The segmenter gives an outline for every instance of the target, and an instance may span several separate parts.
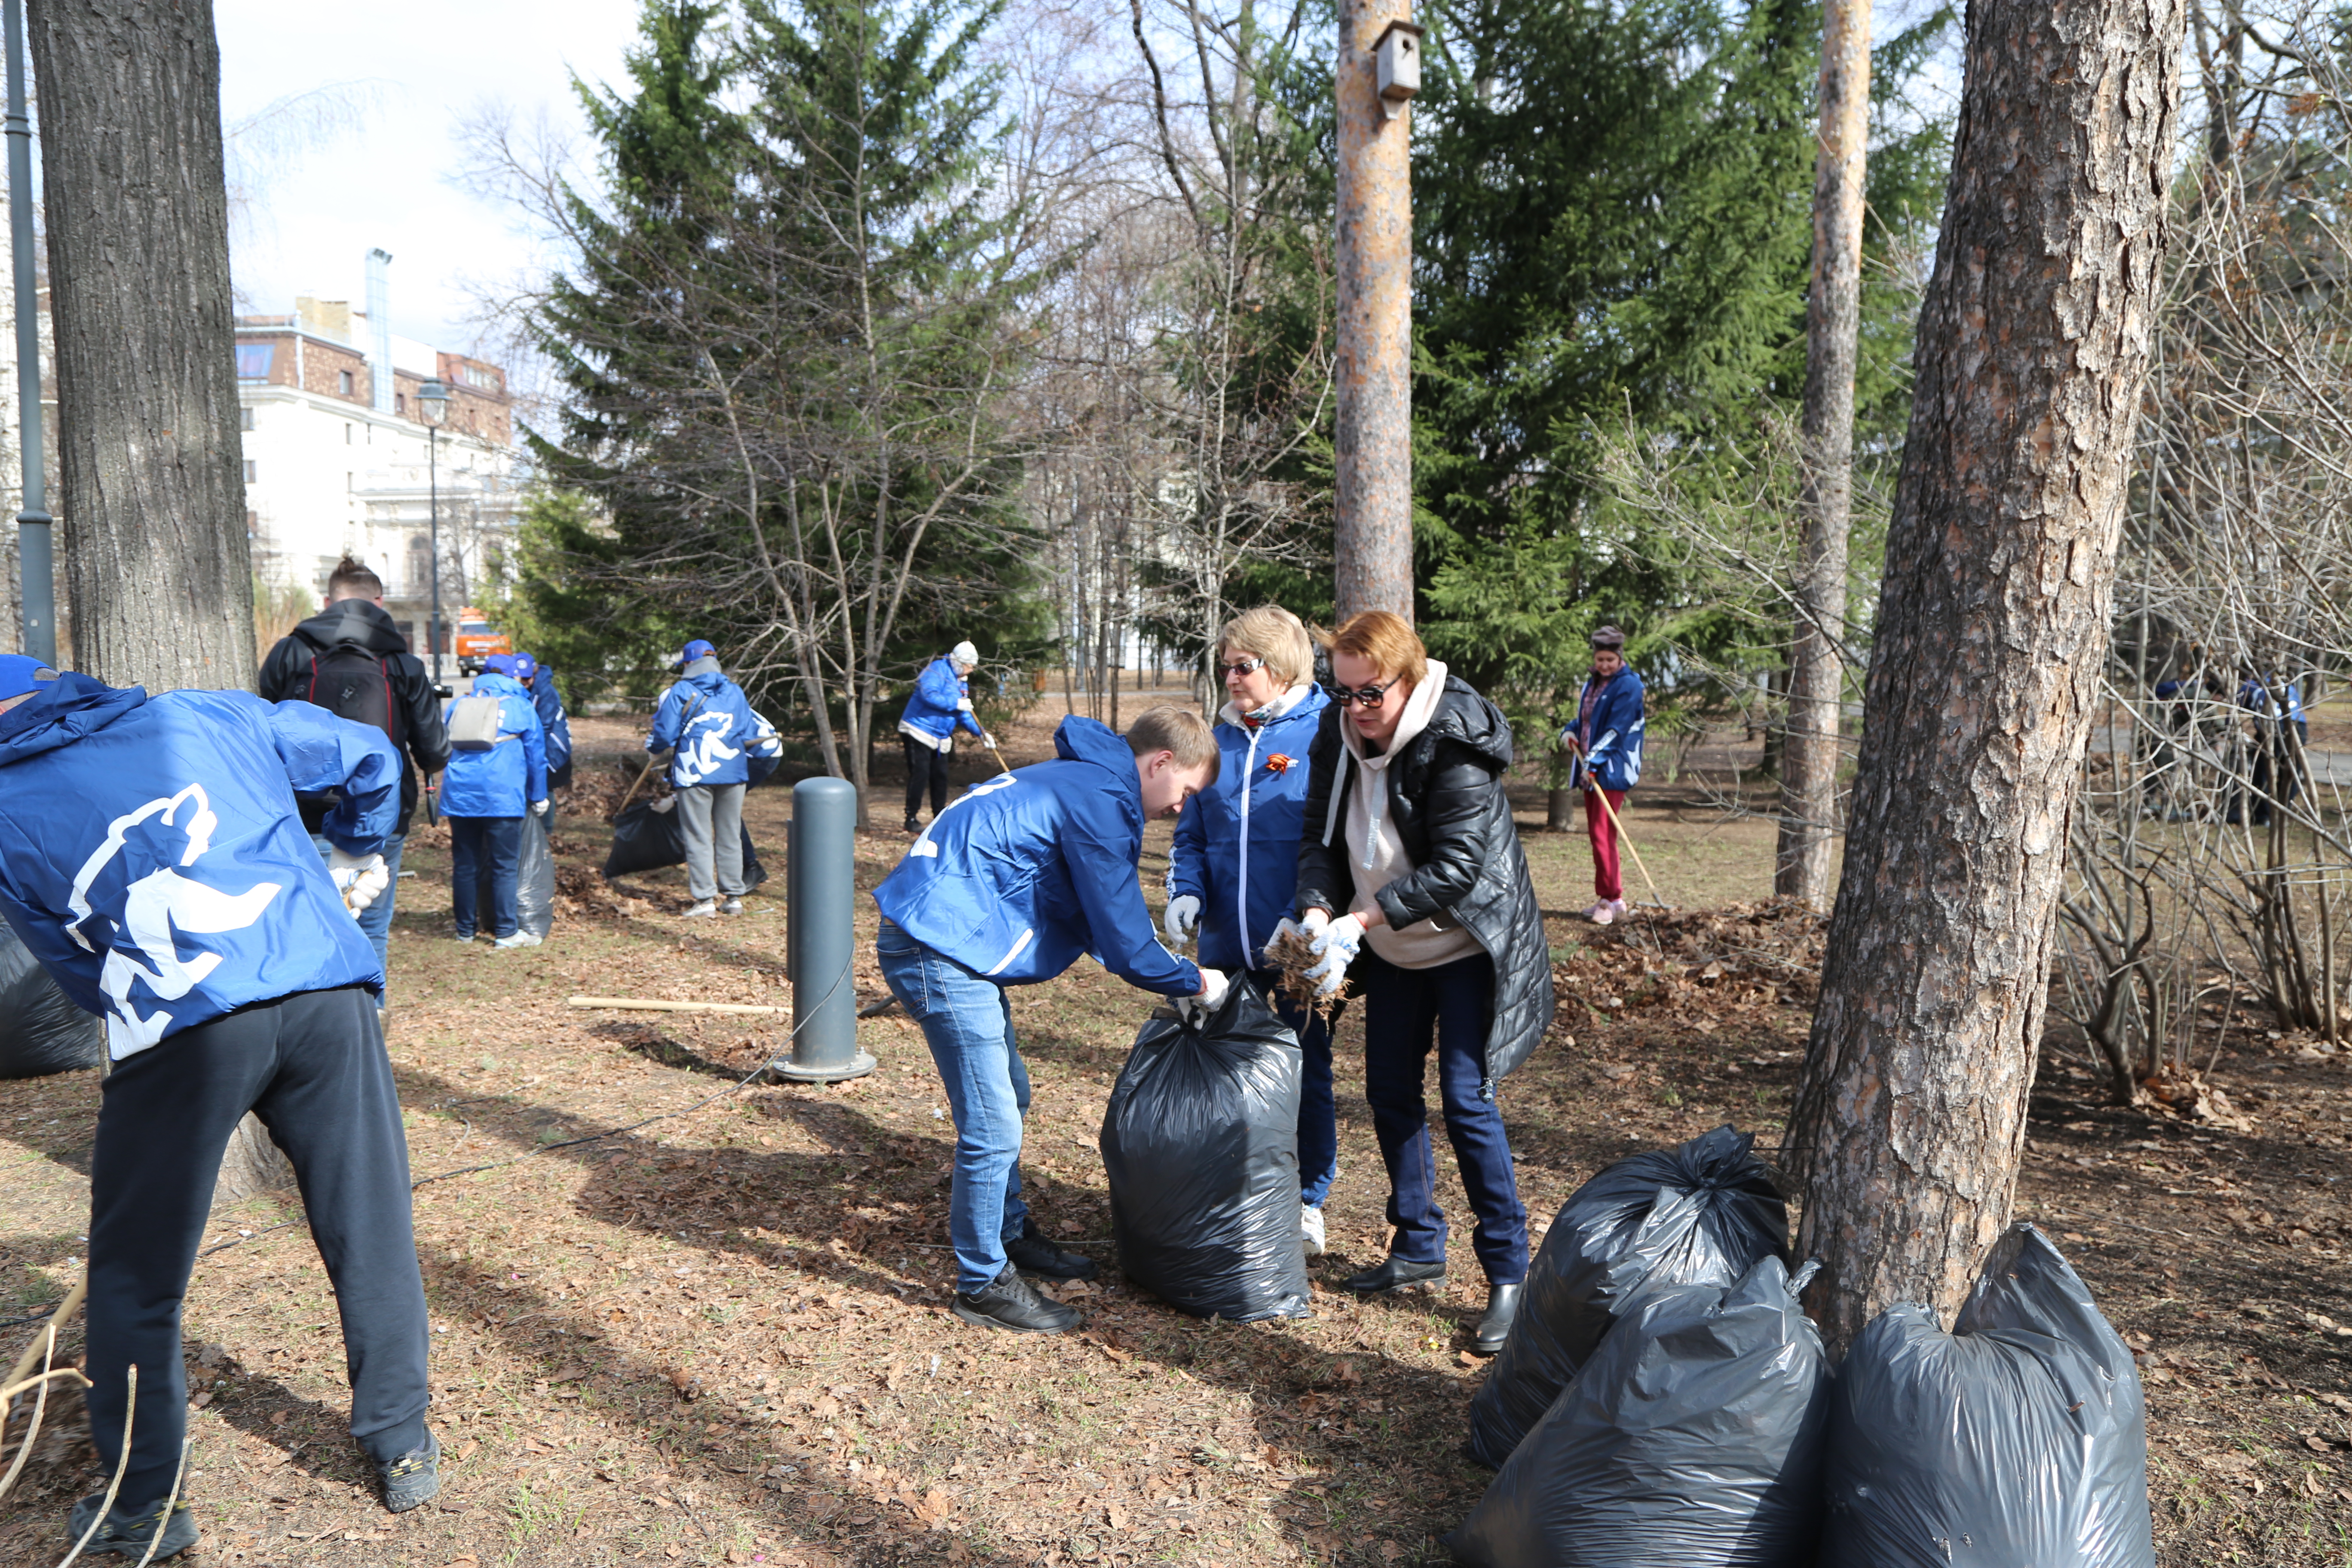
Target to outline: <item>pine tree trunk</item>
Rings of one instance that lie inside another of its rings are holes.
[[[35,0],[29,35],[40,92],[40,136],[58,394],[62,552],[74,630],[73,668],[116,685],[219,689],[250,686],[256,654],[235,374],[216,43],[210,0]]]
[[[1981,0],[1969,9],[1965,86],[1937,261],[1918,325],[1915,405],[1890,528],[1845,861],[1790,1144],[1808,1183],[1801,1247],[1827,1266],[1811,1303],[1836,1352],[1888,1303],[1915,1300],[1949,1316],[2011,1212],[2028,1092],[2042,1023],[2068,820],[2107,644],[2113,572],[2157,299],[2184,23],[2180,0],[2054,7],[2045,0]]]
[[[1837,647],[1845,611],[1852,455],[1870,68],[1871,0],[1826,0],[1821,78],[1821,121],[1814,202],[1813,268],[1808,306],[1808,355],[1801,436],[1802,552],[1793,595],[1796,611],[1781,773],[1782,799],[1775,868],[1775,893],[1823,908],[1831,898],[1843,666]]]

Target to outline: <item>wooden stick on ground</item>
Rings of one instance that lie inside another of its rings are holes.
[[[581,1008],[667,1012],[706,1012],[740,1015],[782,1015],[790,1010],[784,1006],[574,995],[568,999],[568,1005]]]
[[[42,1359],[44,1338],[54,1331],[62,1329],[80,1307],[87,1294],[87,1276],[77,1282],[49,1317],[32,1345],[28,1347],[5,1382],[6,1386],[17,1384],[27,1376],[35,1363]]]

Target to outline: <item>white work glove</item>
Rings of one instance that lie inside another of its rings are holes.
[[[390,885],[391,876],[381,854],[360,857],[331,846],[329,863],[330,874],[347,910],[356,919]]]
[[[1169,900],[1163,914],[1163,929],[1172,948],[1181,948],[1191,942],[1198,924],[1202,907],[1201,899],[1191,895],[1181,895]]]
[[[1229,989],[1229,981],[1222,971],[1203,966],[1200,970],[1203,989],[1196,995],[1174,998],[1175,1009],[1180,1018],[1187,1024],[1197,1023],[1213,1012],[1222,1003]]]
[[[972,701],[968,698],[962,698],[958,700],[956,707],[958,711],[968,713],[973,710]]]
[[[1275,952],[1286,933],[1306,934],[1305,928],[1290,917],[1284,917],[1277,924],[1260,951],[1261,962],[1269,965],[1275,962]]]
[[[534,816],[544,816],[550,809],[550,802],[546,799],[541,799],[531,803],[530,809]]]
[[[1359,917],[1349,914],[1313,929],[1313,950],[1319,960],[1304,972],[1305,978],[1317,981],[1318,995],[1336,995],[1345,980],[1347,968],[1360,952],[1365,928]]]

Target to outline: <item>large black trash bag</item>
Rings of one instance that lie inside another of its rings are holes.
[[[517,901],[520,931],[544,939],[552,929],[555,881],[550,827],[545,817],[525,815],[518,861]],[[486,865],[478,876],[478,909],[485,924],[488,924],[492,893],[491,879]]]
[[[102,1021],[72,1004],[5,921],[0,921],[0,1079],[32,1078],[97,1067],[103,1052]]]
[[[1217,1010],[1195,1024],[1159,1012],[1144,1024],[1109,1098],[1098,1142],[1108,1182],[1120,1267],[1129,1278],[1183,1312],[1243,1321],[1312,1315],[1301,1236],[1297,1139],[1304,1060],[1296,1037],[1248,980],[1237,976]]]
[[[1797,1300],[1812,1266],[1791,1280],[1780,1258],[1767,1256],[1734,1285],[1653,1285],[1625,1302],[1606,1337],[1502,1468],[1465,1523],[1447,1540],[1458,1561],[1482,1568],[1811,1568],[1820,1524],[1820,1473],[1828,1415],[1830,1377],[1820,1336]]]
[[[607,879],[684,864],[687,858],[683,834],[671,796],[657,802],[642,801],[629,806],[614,820],[613,837],[602,875]],[[767,879],[746,826],[741,829],[743,878],[746,888],[758,887]]]
[[[1675,1148],[1633,1156],[1600,1172],[1570,1197],[1550,1227],[1531,1268],[1515,1324],[1471,1405],[1469,1450],[1480,1462],[1499,1468],[1608,1331],[1613,1310],[1648,1282],[1730,1285],[1768,1255],[1788,1260],[1786,1204],[1763,1164],[1750,1152],[1752,1138],[1726,1125]]]
[[[2154,1568],[2143,1394],[2132,1356],[2054,1246],[2032,1224],[2015,1225],[1994,1248],[1948,1335],[1926,1306],[1892,1306],[1857,1336],[1837,1375],[1824,1474],[1827,1510],[1821,1568]]]

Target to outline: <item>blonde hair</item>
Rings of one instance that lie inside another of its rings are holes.
[[[1284,608],[1270,605],[1251,609],[1227,622],[1219,633],[1219,646],[1227,656],[1238,652],[1260,658],[1286,688],[1313,679],[1313,647],[1308,631],[1297,616]]]
[[[1140,758],[1163,750],[1171,752],[1178,766],[1189,770],[1205,766],[1209,773],[1203,785],[1215,783],[1220,768],[1220,756],[1212,725],[1194,710],[1163,704],[1147,710],[1133,721],[1124,737],[1134,754]]]
[[[1333,655],[1343,653],[1370,661],[1382,678],[1403,678],[1417,686],[1427,679],[1427,650],[1411,624],[1393,613],[1377,610],[1360,613],[1345,621],[1333,635],[1328,645]]]

